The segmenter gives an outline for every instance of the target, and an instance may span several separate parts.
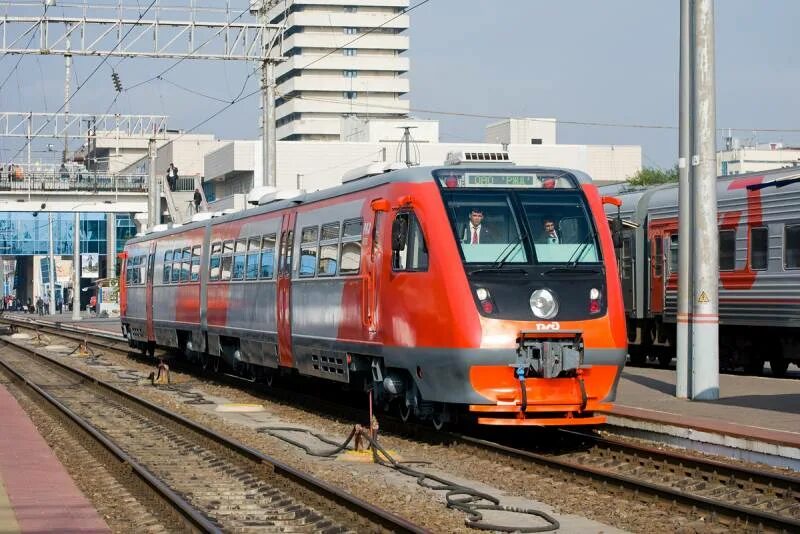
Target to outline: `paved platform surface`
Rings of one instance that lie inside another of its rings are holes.
[[[0,533],[47,533],[51,532],[98,533],[111,532],[108,527],[85,496],[81,492],[26,414],[4,386],[0,384],[0,457]]]
[[[73,320],[71,312],[64,311],[65,313],[40,316],[36,314],[32,314],[23,312],[4,312],[4,315],[10,318],[25,320],[36,320],[67,325],[115,334],[121,336],[121,323],[119,318],[105,318],[90,316],[84,311],[81,314],[81,320]]]
[[[792,378],[782,379],[724,374],[720,374],[720,399],[715,401],[692,401],[675,398],[676,371],[668,369],[626,367],[619,385],[617,402],[611,413],[626,417],[641,418],[678,426],[682,426],[800,447],[800,379]]]

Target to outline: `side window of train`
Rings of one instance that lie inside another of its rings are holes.
[[[191,250],[191,273],[190,280],[194,282],[199,280],[200,267],[201,255],[201,245],[195,245]]]
[[[211,248],[209,270],[209,277],[210,281],[216,281],[220,280],[221,257],[222,249],[222,245],[220,242],[216,242],[211,245]]]
[[[180,279],[181,282],[186,282],[189,280],[189,276],[191,268],[191,249],[187,247],[183,249],[182,256],[182,263]]]
[[[246,237],[241,239],[237,239],[235,245],[235,252],[233,261],[232,278],[234,280],[244,280],[246,254],[247,248],[247,241]]]
[[[735,269],[735,256],[736,234],[735,230],[720,230],[719,235],[719,267],[720,271],[731,271]]]
[[[299,270],[298,274],[302,278],[314,277],[316,270],[319,227],[317,226],[303,228],[301,233],[300,254]]]
[[[621,269],[622,279],[630,279],[632,275],[632,254],[631,256],[632,248],[632,241],[631,237],[625,237],[622,241],[621,257],[622,261]]]
[[[253,280],[258,278],[260,253],[261,241],[261,237],[252,237],[248,239],[245,275],[246,280]]]
[[[222,259],[221,264],[221,275],[220,279],[223,281],[229,281],[231,278],[231,273],[233,260],[234,242],[233,240],[223,241]]]
[[[342,231],[341,259],[339,267],[339,275],[353,275],[358,274],[360,268],[361,250],[361,244],[363,225],[363,220],[359,219],[344,220]]]
[[[340,226],[339,222],[324,224],[321,229],[318,259],[319,257],[317,276],[332,276],[336,274],[339,262],[339,244]]]
[[[173,257],[173,251],[169,250],[164,253],[163,266],[162,282],[166,284],[170,282],[171,270],[171,265]]]
[[[276,234],[272,234],[263,236],[261,246],[260,278],[263,279],[272,279],[273,277],[276,239]]]
[[[763,227],[759,228],[751,228],[750,243],[750,265],[752,270],[766,270],[768,267],[768,228]]]
[[[655,253],[654,258],[654,276],[658,277],[662,276],[663,264],[663,241],[660,235],[653,238],[654,244],[654,249]]]
[[[174,252],[172,265],[171,272],[171,277],[170,279],[171,283],[178,283],[180,279],[180,275],[182,258],[182,250],[177,248]]]
[[[800,268],[800,225],[785,226],[785,234],[784,245],[785,249],[784,258],[784,265],[786,269],[795,269]]]
[[[413,212],[403,212],[396,216],[392,231],[392,266],[394,271],[409,271],[413,272],[428,271],[428,251],[419,221]]]
[[[670,274],[678,273],[679,257],[679,238],[678,234],[671,234],[670,237],[670,247],[669,270]]]

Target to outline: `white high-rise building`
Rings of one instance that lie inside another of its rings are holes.
[[[280,24],[286,19],[283,47],[287,60],[276,66],[277,140],[301,140],[340,141],[340,119],[345,116],[384,118],[407,118],[409,102],[400,98],[409,91],[409,79],[405,76],[409,69],[409,58],[404,55],[409,46],[409,38],[405,33],[409,26],[409,16],[401,13],[409,6],[409,0],[274,0],[268,12],[269,23]]]

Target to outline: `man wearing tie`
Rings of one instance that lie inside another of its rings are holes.
[[[553,244],[560,244],[560,237],[556,229],[554,221],[551,219],[544,219],[544,243]]]
[[[473,208],[470,213],[469,218],[469,222],[466,227],[461,241],[466,244],[478,244],[491,243],[493,242],[491,233],[486,226],[482,224],[483,218],[483,214],[481,209],[477,208]]]

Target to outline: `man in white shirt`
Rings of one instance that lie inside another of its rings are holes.
[[[560,244],[560,237],[557,231],[555,226],[555,222],[551,219],[545,219],[543,224],[544,228],[544,237],[543,242],[550,244]]]
[[[462,236],[462,243],[471,244],[494,243],[492,234],[489,230],[483,223],[483,213],[481,209],[477,208],[473,208],[470,213],[469,218],[469,223],[467,224]]]

